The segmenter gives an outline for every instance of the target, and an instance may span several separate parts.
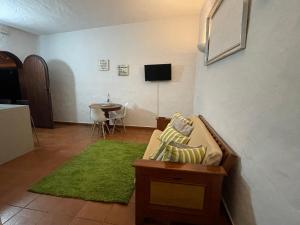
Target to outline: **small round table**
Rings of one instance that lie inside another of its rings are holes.
[[[109,118],[109,112],[112,111],[116,111],[121,109],[122,107],[122,105],[121,104],[113,103],[94,103],[96,104],[92,104],[88,107],[93,108],[101,108],[104,112],[106,117]]]

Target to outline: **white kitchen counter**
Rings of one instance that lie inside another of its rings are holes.
[[[29,108],[28,106],[18,105],[12,105],[0,104],[0,164],[2,164],[26,153],[33,150],[34,146],[33,142]]]

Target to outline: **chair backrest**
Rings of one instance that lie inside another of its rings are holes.
[[[125,117],[127,112],[127,107],[129,103],[127,101],[122,108],[123,110],[123,117]]]
[[[107,117],[106,119],[104,111],[100,108],[96,107],[90,107],[90,116],[92,121],[97,122],[102,122],[107,120]]]

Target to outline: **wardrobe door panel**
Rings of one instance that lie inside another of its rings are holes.
[[[53,128],[53,118],[51,98],[49,79],[48,68],[46,63],[42,57],[35,55],[29,55],[25,60],[23,64],[22,82],[23,82],[24,89],[22,94],[23,98],[29,100],[30,104],[31,114],[34,120],[36,127]]]

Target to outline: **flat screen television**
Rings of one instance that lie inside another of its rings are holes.
[[[145,70],[145,81],[164,81],[171,80],[171,64],[157,64],[153,65],[146,65],[144,66]]]

